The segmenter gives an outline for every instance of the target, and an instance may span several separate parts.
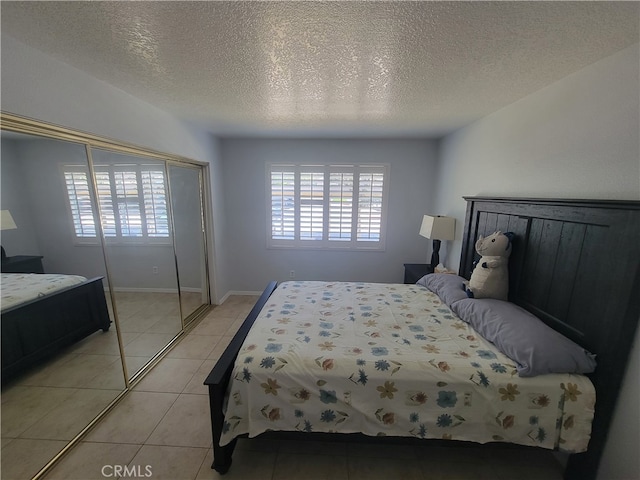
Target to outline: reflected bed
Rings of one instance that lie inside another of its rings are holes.
[[[107,331],[111,324],[101,276],[88,280],[83,277],[40,274],[2,274],[2,311],[1,315],[2,369],[2,384],[7,383],[21,373],[34,366],[63,349],[99,330]],[[5,296],[9,306],[5,309]]]

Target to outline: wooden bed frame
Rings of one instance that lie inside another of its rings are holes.
[[[597,400],[588,452],[570,455],[564,474],[565,479],[594,479],[596,475],[640,315],[640,201],[626,201],[465,197],[467,208],[459,274],[468,279],[477,257],[474,246],[478,236],[490,234],[497,230],[514,232],[515,236],[510,263],[510,300],[532,312],[553,328],[597,355],[598,365],[596,371],[589,376],[596,388]],[[219,443],[224,419],[224,400],[237,354],[251,326],[277,285],[271,282],[205,381],[209,388],[214,454],[213,468],[221,474],[229,470],[235,440],[222,448]],[[268,431],[268,435],[304,438],[310,434]],[[360,440],[364,435],[344,435],[340,438],[357,436]],[[464,442],[446,442],[449,447]],[[436,444],[439,440],[418,440]]]
[[[102,281],[103,277],[96,277],[80,284],[65,288],[49,295],[4,310],[1,315],[2,377],[2,386],[19,374],[39,363],[44,359],[100,329],[106,332],[110,327],[110,320]]]

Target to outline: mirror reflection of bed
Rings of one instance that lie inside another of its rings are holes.
[[[63,348],[40,359],[32,366],[10,377],[3,374],[2,403],[2,430],[3,444],[11,442],[23,443],[30,460],[24,466],[31,469],[25,478],[29,477],[52,457],[124,389],[124,376],[117,339],[116,329],[111,325],[112,309],[105,299],[102,281],[98,280],[107,322],[106,331],[97,326],[95,331]],[[125,344],[132,349],[126,359],[128,367],[136,370],[143,366],[156,352],[154,343],[146,341],[147,336],[173,337],[174,333],[166,333],[174,327],[167,324],[167,317],[159,314],[177,308],[173,297],[165,294],[116,293],[117,302],[122,305],[122,333]],[[22,277],[43,277],[47,275],[31,274],[3,274],[3,287],[6,275]],[[11,458],[3,458],[3,467],[7,466]],[[11,340],[3,335],[3,342]],[[51,317],[43,320],[50,324]],[[3,310],[3,323],[7,317]],[[140,342],[134,347],[136,338]],[[19,463],[25,459],[14,459]],[[75,306],[79,299],[75,296]]]
[[[95,332],[41,359],[31,367],[10,377],[3,375],[2,402],[2,440],[4,445],[14,442],[21,444],[29,461],[24,464],[25,478],[29,478],[59,451],[99,413],[122,392],[125,386],[116,330],[112,325],[104,332],[98,325]],[[167,341],[175,336],[175,322],[178,309],[174,294],[125,292],[116,294],[127,367],[135,372],[147,363]],[[3,469],[15,471],[9,463],[23,463],[26,458],[10,458],[3,455]],[[111,302],[104,302],[104,310],[109,323],[113,317]],[[192,305],[199,300],[200,294],[191,294]],[[105,298],[101,280],[99,281],[103,302]],[[3,342],[11,340],[3,334]],[[7,275],[25,276],[20,274]]]
[[[5,335],[10,312],[2,311],[3,372],[2,405],[2,476],[12,474],[17,478],[30,478],[52,458],[100,412],[126,388],[114,325],[105,332],[98,326],[82,331],[81,316],[95,308],[95,299],[103,299],[102,317],[106,313],[108,322],[107,304],[109,299],[105,297],[106,270],[101,249],[95,246],[78,247],[72,241],[68,207],[65,196],[65,185],[60,163],[79,167],[88,164],[84,145],[17,134],[6,135],[3,131],[1,172],[2,186],[2,209],[11,212],[17,228],[2,232],[2,244],[8,257],[27,256],[40,256],[44,274],[64,274],[79,275],[88,279],[98,278],[92,296],[75,295],[73,286],[69,287],[68,299],[52,300],[50,305],[35,302],[31,309],[38,311],[39,319],[35,321],[28,311],[25,317],[36,323],[36,328],[21,323],[20,312],[16,314],[15,322],[26,332],[22,339],[30,343],[38,340],[43,350],[27,364],[5,376],[5,348],[10,341],[10,335]],[[61,335],[69,325],[64,318],[68,313],[80,330],[75,337],[48,348],[56,336]],[[13,451],[19,451],[20,455],[9,455]]]
[[[21,342],[19,338],[12,336],[10,330],[3,330],[3,352],[3,386],[10,388],[15,385],[32,385],[62,387],[71,385],[84,388],[90,385],[99,388],[123,389],[122,369],[116,331],[112,326],[113,309],[105,297],[101,278],[91,279],[73,275],[65,275],[2,273],[3,322],[13,321],[12,314],[24,327],[24,331],[18,332],[20,337],[28,336],[41,338],[38,346],[32,339],[26,347],[30,349],[19,361],[20,365],[13,366],[10,361],[11,347]],[[160,348],[175,336],[175,319],[179,309],[174,295],[162,293],[124,292],[115,294],[118,307],[123,344],[128,354],[126,358],[127,366],[136,371],[148,362]],[[29,312],[21,313],[20,304],[13,305],[12,298],[13,285],[43,284],[59,279],[63,282],[79,282],[75,286],[63,287],[62,291],[48,293],[46,298],[35,297],[27,302]],[[55,333],[56,328],[68,336],[72,325],[69,319],[74,310],[79,312],[81,327],[69,340]],[[57,300],[54,305],[51,299],[65,293],[72,304],[65,310],[66,299]],[[71,367],[79,366],[82,372],[70,372]],[[57,319],[59,311],[66,318],[62,320]],[[78,308],[79,303],[86,305],[86,309]],[[85,289],[82,293],[74,293],[79,288]],[[193,293],[192,303],[199,300]],[[100,360],[96,355],[109,356]],[[101,301],[103,306],[96,306]],[[42,300],[50,301],[43,304]]]
[[[84,428],[89,422],[121,393],[125,386],[116,333],[109,315],[102,278],[87,279],[83,277],[51,274],[2,273],[2,384],[2,448],[19,447],[25,457],[3,456],[3,471],[16,472],[15,464],[22,465],[18,472],[29,478]],[[39,283],[41,290],[46,290],[55,280],[79,282],[7,308],[7,296],[11,294],[11,286]]]
[[[181,217],[174,230],[165,229],[159,238],[142,244],[134,239],[108,237],[104,252],[95,220],[99,218],[109,227],[109,216],[98,217],[90,184],[88,150],[84,144],[2,131],[2,209],[10,212],[16,226],[2,232],[2,245],[7,257],[2,263],[3,275],[32,276],[65,274],[79,277],[79,285],[65,286],[62,292],[31,300],[31,307],[13,307],[2,298],[2,472],[15,478],[31,478],[54,457],[104,409],[126,389],[129,381],[176,337],[199,310],[209,304],[202,220],[199,166],[167,165],[164,160],[124,155],[108,150],[89,149],[98,175],[125,176],[133,170],[139,181],[150,172],[156,172],[156,192],[165,195],[160,216],[168,222],[170,207]],[[121,214],[136,221],[135,201],[128,197],[130,188],[121,199]],[[7,282],[2,278],[2,292],[7,293]],[[168,189],[170,184],[176,188],[172,199]]]

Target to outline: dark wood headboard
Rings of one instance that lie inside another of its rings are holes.
[[[640,201],[624,201],[465,197],[467,208],[459,275],[469,278],[477,258],[475,242],[479,235],[486,236],[498,230],[515,234],[509,265],[509,300],[532,312],[553,328],[597,355],[598,365],[596,372],[590,376],[596,388],[596,411],[588,453],[571,455],[566,478],[594,478],[604,445],[640,315]]]

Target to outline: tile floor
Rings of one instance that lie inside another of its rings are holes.
[[[213,456],[212,451],[207,392],[202,382],[252,306],[256,297],[233,297],[211,311],[94,429],[49,472],[45,480],[64,479],[146,478],[175,480],[230,479],[368,479],[483,479],[558,480],[562,478],[560,466],[550,452],[534,450],[488,450],[480,448],[451,448],[310,441],[306,442],[282,441],[276,442],[259,439],[239,439],[230,471],[223,478],[210,468]]]
[[[99,331],[76,343],[47,362],[31,370],[2,388],[1,405],[1,454],[2,479],[29,480],[125,388],[115,327],[107,332]],[[181,329],[177,295],[161,293],[118,292],[116,298],[128,369],[131,375],[141,367]],[[183,306],[191,312],[201,303],[201,294],[187,293],[183,298]]]

